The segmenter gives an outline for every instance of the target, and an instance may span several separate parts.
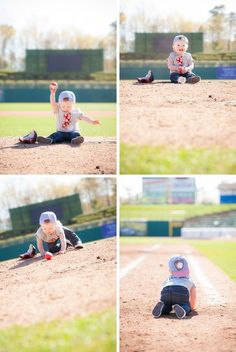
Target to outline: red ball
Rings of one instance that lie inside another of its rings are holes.
[[[52,253],[48,252],[46,252],[44,258],[47,260],[51,260],[53,256]]]

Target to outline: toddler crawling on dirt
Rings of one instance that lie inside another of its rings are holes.
[[[50,89],[50,101],[52,109],[56,117],[56,125],[57,131],[49,135],[48,137],[38,136],[37,135],[36,131],[33,131],[29,134],[19,139],[20,142],[25,143],[34,143],[38,140],[38,143],[49,144],[66,142],[70,142],[74,145],[78,145],[84,142],[84,138],[80,134],[78,120],[83,120],[91,124],[96,125],[100,124],[100,120],[95,120],[86,115],[79,110],[75,105],[76,100],[75,95],[72,91],[62,91],[59,95],[58,103],[56,103],[55,96],[56,91],[58,87],[57,82],[52,82],[49,87]]]
[[[168,314],[172,311],[172,307],[178,319],[183,319],[187,315],[195,308],[196,304],[196,287],[189,276],[189,269],[187,260],[183,256],[176,255],[171,257],[168,264],[171,275],[169,277],[163,284],[163,287],[161,293],[161,298],[154,308],[152,313],[155,318],[159,318],[161,315]]]
[[[49,251],[51,253],[64,254],[68,246],[72,246],[76,249],[80,249],[84,247],[80,239],[74,232],[67,228],[63,226],[57,218],[55,213],[48,211],[44,212],[40,215],[39,222],[40,226],[36,233],[37,246],[41,256],[45,256],[46,251]],[[29,251],[19,256],[23,259],[33,258],[36,254],[36,249],[31,243],[28,250]],[[45,251],[44,244],[47,250]]]

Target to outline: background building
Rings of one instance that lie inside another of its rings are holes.
[[[143,202],[147,204],[194,204],[196,199],[196,189],[195,178],[191,177],[166,178],[161,177],[157,177],[155,178],[143,178]]]

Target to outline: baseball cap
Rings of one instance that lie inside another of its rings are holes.
[[[175,37],[173,41],[173,43],[174,45],[176,41],[180,40],[184,41],[188,46],[188,41],[187,37],[181,34],[176,36]]]
[[[169,269],[173,277],[188,277],[189,275],[189,269],[187,260],[183,257],[179,255],[176,255],[170,258],[168,263]]]
[[[39,224],[42,225],[45,221],[49,220],[51,223],[55,223],[57,222],[57,218],[55,213],[53,212],[48,211],[46,212],[41,213],[39,220]]]
[[[71,102],[75,103],[76,100],[75,95],[72,91],[62,91],[59,95],[59,102],[61,102],[65,99],[67,99]]]

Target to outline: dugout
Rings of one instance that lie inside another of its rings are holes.
[[[159,221],[153,220],[155,221],[137,220],[123,220],[120,224],[120,236],[143,236],[166,237],[177,237],[181,236],[181,229],[183,226],[183,221]]]
[[[18,235],[27,233],[35,231],[39,225],[39,217],[42,212],[47,211],[52,211],[56,214],[58,219],[65,225],[70,224],[73,217],[83,213],[82,207],[79,193],[74,195],[68,196],[46,201],[40,203],[36,203],[20,207],[14,208],[9,210],[12,225],[13,233]]]

